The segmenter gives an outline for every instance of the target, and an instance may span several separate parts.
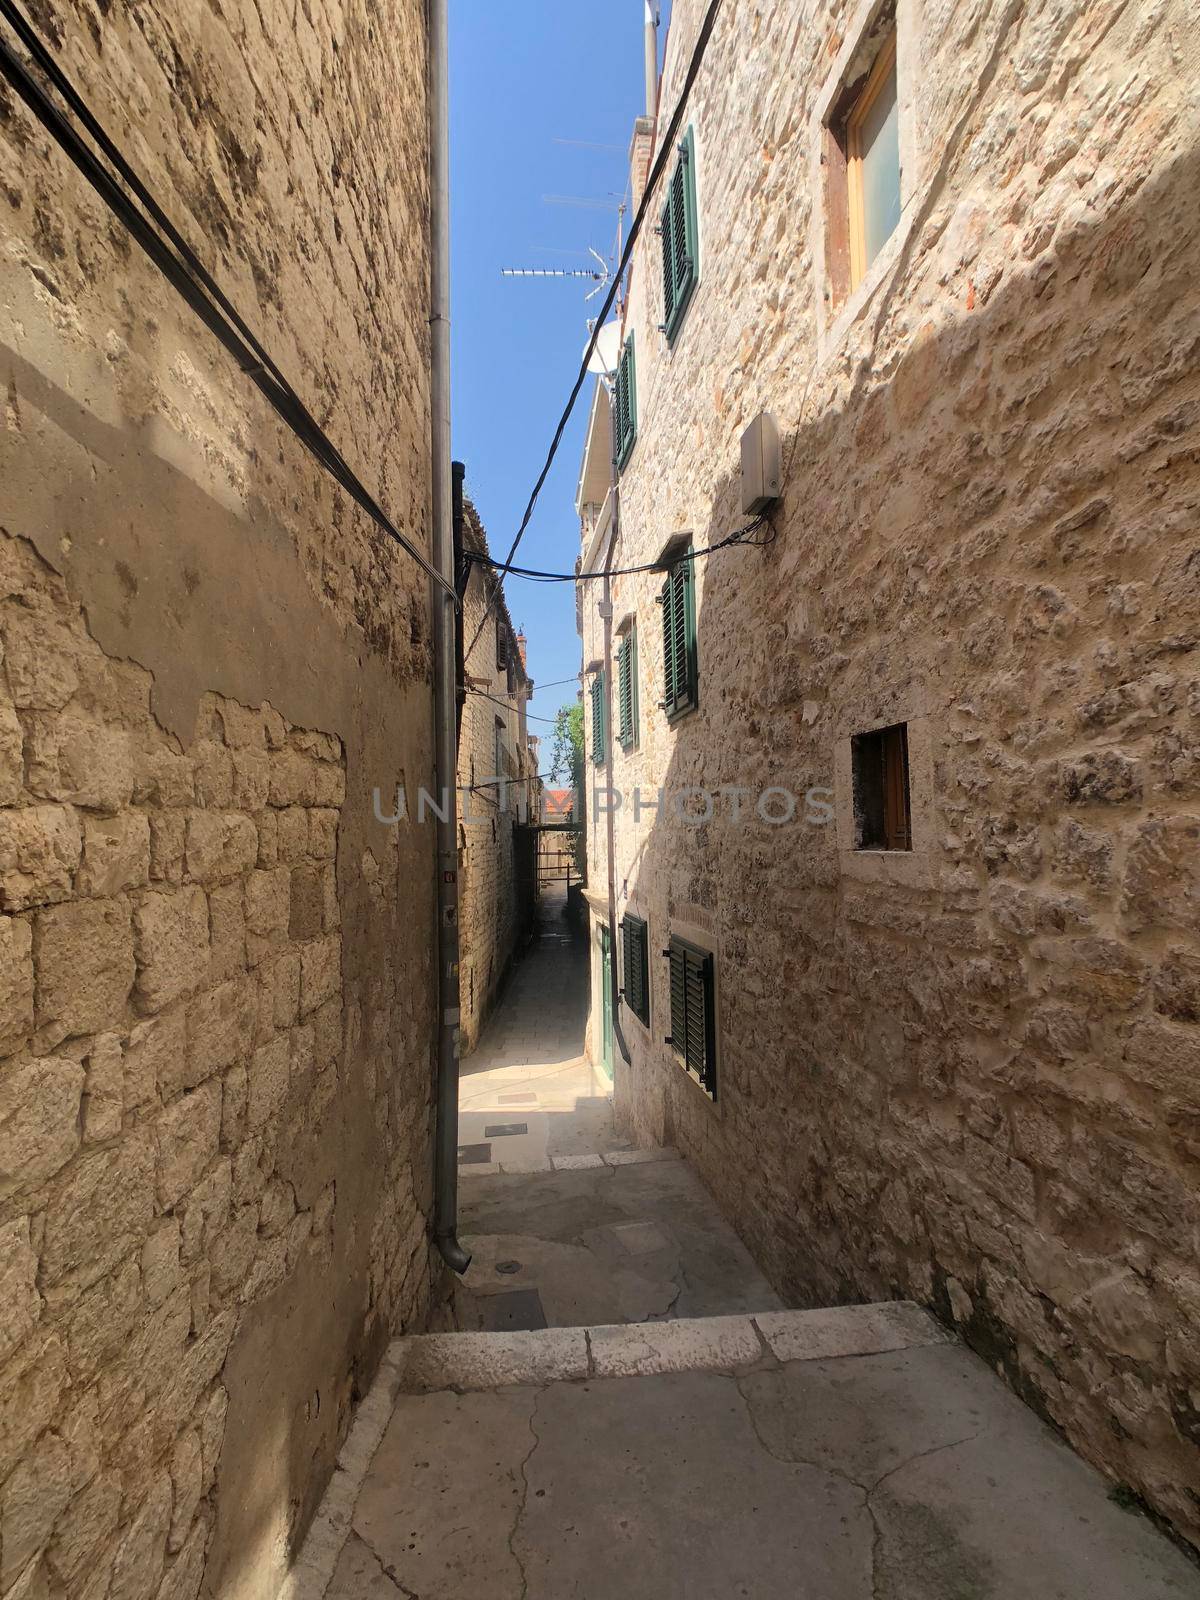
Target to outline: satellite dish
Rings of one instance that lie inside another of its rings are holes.
[[[614,371],[618,363],[620,347],[620,323],[614,320],[602,326],[597,337],[595,347],[588,361],[588,372],[605,375]]]

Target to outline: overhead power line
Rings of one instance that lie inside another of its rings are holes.
[[[0,38],[0,72],[161,272],[262,393],[270,405],[322,467],[383,532],[409,554],[432,579],[458,600],[453,586],[396,526],[355,474],[257,338],[105,130],[13,0],[0,0],[0,11],[37,66],[97,148],[90,147],[69,117],[62,111],[5,38]]]
[[[650,572],[665,573],[675,566],[700,559],[732,546],[747,546],[760,548],[775,541],[774,529],[768,538],[756,540],[748,537],[762,527],[771,525],[766,515],[759,515],[741,529],[708,546],[686,550],[666,561],[660,560],[622,568],[566,573],[558,573],[522,568],[500,563],[482,553],[464,552],[469,561],[509,575],[534,581],[576,583]]]
[[[600,332],[612,307],[650,205],[652,195],[672,155],[691,91],[701,66],[722,0],[710,0],[699,33],[680,94],[665,133],[662,138],[608,292],[598,315],[571,391],[552,438],[545,462],[536,480],[520,523],[502,567],[498,568],[494,586],[467,655],[479,638],[502,584],[502,573],[508,570],[528,526],[577,400],[588,375],[589,366]]]

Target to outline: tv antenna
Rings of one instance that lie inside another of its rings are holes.
[[[570,268],[512,267],[501,269],[502,276],[513,278],[558,279],[570,278],[591,280],[594,286],[584,298],[589,301],[606,288],[611,276],[608,262],[595,250],[589,247],[589,253],[595,260],[596,266],[592,268]]]

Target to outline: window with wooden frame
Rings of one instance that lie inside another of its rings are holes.
[[[496,662],[498,671],[506,669],[508,665],[507,638],[502,618],[497,617],[495,626],[496,636]]]
[[[910,851],[912,847],[911,811],[907,724],[897,725],[854,736],[851,741],[853,792],[857,848],[864,850]]]
[[[860,284],[901,219],[901,177],[895,20],[894,7],[886,7],[876,19],[869,41],[855,59],[869,51],[870,66],[846,83],[836,98],[827,124],[825,153],[826,183],[827,262],[835,303],[843,299]]]
[[[621,929],[623,967],[623,991],[626,1004],[638,1019],[648,1027],[650,1018],[648,959],[648,933],[645,921],[628,913],[622,920]]]
[[[592,760],[595,765],[602,765],[607,760],[606,737],[606,724],[605,683],[603,671],[599,671],[593,678],[590,691],[591,698]]]
[[[693,131],[690,126],[678,148],[678,158],[666,191],[666,198],[660,219],[664,299],[664,320],[661,326],[669,344],[673,344],[699,276],[698,227],[695,168],[695,143]]]
[[[671,1034],[668,1039],[676,1058],[714,1100],[717,1093],[714,962],[712,954],[672,935],[666,954],[670,965]]]
[[[636,626],[632,625],[624,635],[618,646],[616,659],[617,675],[618,740],[625,751],[631,750],[638,743],[638,695]]]
[[[623,469],[628,460],[636,439],[637,423],[636,366],[633,333],[631,331],[623,346],[618,362],[614,387],[613,410],[614,449],[618,470]]]
[[[664,697],[661,704],[670,722],[696,708],[698,701],[698,681],[693,563],[690,552],[685,559],[677,560],[670,570],[658,598],[662,609],[664,673]]]

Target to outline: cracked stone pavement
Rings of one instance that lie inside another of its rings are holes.
[[[429,1337],[398,1342],[390,1371],[396,1406],[356,1497],[331,1580],[311,1590],[331,1600],[566,1600],[693,1600],[788,1596],[827,1600],[1190,1600],[1200,1597],[1200,1572],[1144,1518],[1115,1504],[1100,1476],[1084,1464],[976,1358],[914,1306],[888,1305],[595,1329]]]

